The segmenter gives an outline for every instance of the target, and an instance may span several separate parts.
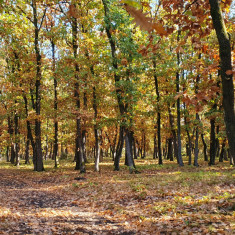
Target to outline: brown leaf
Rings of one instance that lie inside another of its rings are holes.
[[[162,24],[158,22],[159,23],[153,23],[152,28],[153,26],[153,30],[154,28],[158,34],[162,36],[165,35],[167,35],[167,32],[164,28]]]
[[[149,13],[143,13],[142,10],[139,10],[133,7],[126,4],[124,6],[127,12],[134,18],[134,21],[138,27],[139,25],[141,29],[149,32],[153,30],[153,25],[151,21],[152,19],[150,17],[146,17],[146,15]]]

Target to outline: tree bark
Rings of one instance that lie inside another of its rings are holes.
[[[226,126],[226,130],[229,146],[231,157],[233,158],[233,162],[235,162],[235,123],[234,100],[234,93],[233,74],[228,73],[228,71],[232,71],[231,49],[230,40],[229,34],[227,33],[224,21],[222,12],[220,6],[219,0],[209,0],[210,5],[212,10],[210,10],[213,23],[219,43],[221,74],[222,86],[223,100],[224,118]]]
[[[56,169],[58,165],[57,164],[58,146],[58,123],[57,116],[58,106],[57,89],[57,80],[55,72],[55,63],[56,65],[55,56],[55,44],[53,39],[51,39],[52,57],[52,68],[54,84],[54,119],[54,135],[53,152],[54,166]]]
[[[161,121],[160,106],[159,104],[160,100],[160,96],[158,83],[158,79],[156,73],[156,61],[154,57],[153,61],[154,75],[155,88],[157,97],[158,108],[157,117],[157,135],[158,139],[157,137],[158,149],[158,164],[161,165],[163,164],[162,156],[161,141]]]
[[[178,152],[177,157],[178,155],[177,161],[179,165],[179,166],[183,166],[182,154],[181,147],[181,119],[180,102],[180,98],[178,98],[177,101],[177,138],[178,148]],[[176,76],[176,91],[179,92],[180,90],[180,76],[179,71],[177,71]],[[177,56],[177,61],[178,67],[180,64],[180,54],[178,51]],[[180,31],[178,31],[177,41],[179,41]]]
[[[34,33],[34,46],[36,58],[36,81],[35,85],[36,91],[36,99],[35,108],[37,117],[35,120],[35,152],[36,156],[34,164],[34,170],[39,172],[44,170],[43,162],[43,158],[41,140],[41,123],[40,118],[41,98],[41,76],[42,78],[41,71],[41,56],[39,48],[39,32],[40,30],[38,26],[37,9],[37,4],[35,0],[32,0],[33,15]]]
[[[204,159],[204,161],[208,161],[207,150],[207,145],[204,139],[204,134],[201,134],[201,137],[203,145]]]
[[[215,165],[216,148],[215,130],[215,121],[216,120],[212,119],[210,121],[211,126],[210,137],[210,158],[209,165]]]
[[[83,155],[82,146],[82,141],[81,122],[81,118],[79,112],[81,107],[80,103],[79,84],[79,79],[78,75],[79,71],[79,67],[77,61],[76,62],[78,51],[78,43],[77,45],[78,37],[78,26],[77,19],[73,17],[72,18],[72,39],[73,53],[75,61],[74,63],[75,75],[74,94],[75,99],[76,103],[77,116],[76,119],[76,136],[75,143],[76,147],[75,152],[76,165],[75,168],[76,170],[80,170],[81,173],[84,173],[86,171],[85,167],[85,163]]]

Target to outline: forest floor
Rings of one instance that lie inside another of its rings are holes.
[[[138,160],[136,163],[141,174],[129,174],[127,168],[121,167],[120,173],[113,171],[112,161],[101,163],[101,173],[93,172],[93,164],[87,164],[87,173],[80,175],[74,168],[74,163],[67,161],[62,161],[59,168],[53,170],[53,161],[45,162],[46,172],[32,172],[32,166],[21,165],[17,168],[9,163],[0,162],[0,234],[121,234],[125,235],[140,234],[234,234],[235,228],[235,169],[229,166],[228,162],[218,164],[210,167],[205,163],[201,162],[200,167],[187,166],[178,167],[176,163],[167,162],[162,166],[158,166],[154,160]]]

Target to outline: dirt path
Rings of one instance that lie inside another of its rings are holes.
[[[109,216],[101,215],[98,210],[81,203],[85,201],[84,200],[79,204],[79,197],[72,197],[59,188],[66,188],[66,185],[70,182],[70,178],[66,179],[57,175],[48,177],[43,177],[37,173],[28,175],[23,173],[18,176],[16,171],[8,170],[1,170],[0,175],[0,228],[0,234],[122,234],[129,235],[137,233],[133,230],[127,230],[121,222],[109,218]]]

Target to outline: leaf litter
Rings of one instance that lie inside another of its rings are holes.
[[[123,169],[119,172],[113,172],[111,162],[109,166],[105,166],[101,173],[95,173],[92,169],[93,165],[88,166],[87,174],[78,177],[78,173],[70,167],[53,171],[38,173],[20,170],[16,168],[8,169],[1,168],[0,195],[0,234],[175,234],[233,234],[234,230],[235,206],[234,173],[234,169],[224,164],[211,167],[205,165],[199,168],[188,167],[180,168],[169,163],[162,167],[150,165],[143,165],[140,175],[130,175]],[[87,180],[75,180],[79,178]]]

